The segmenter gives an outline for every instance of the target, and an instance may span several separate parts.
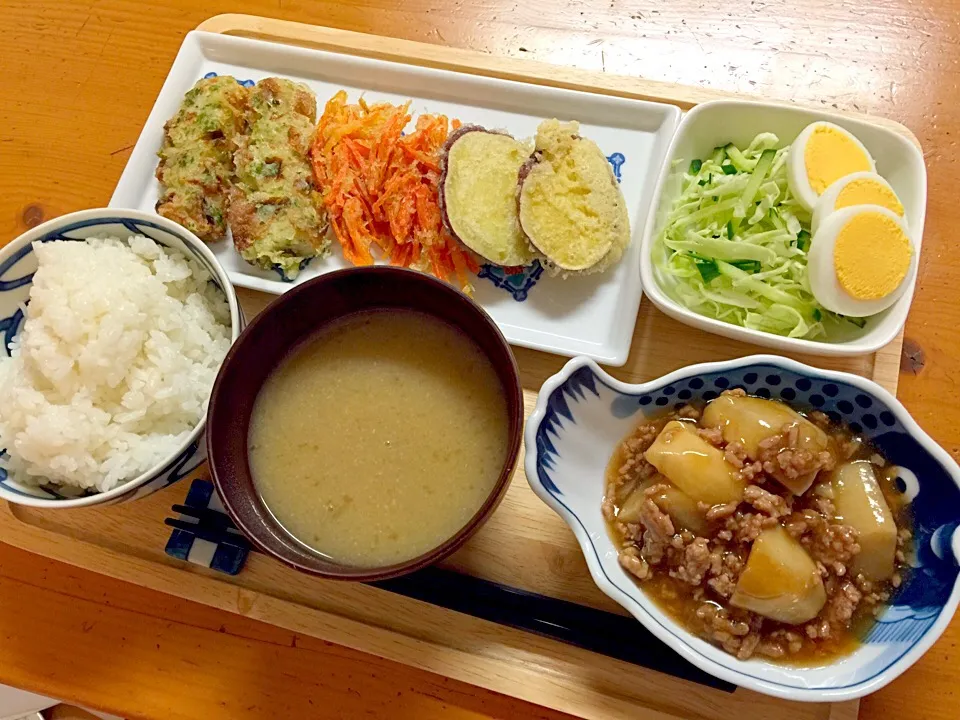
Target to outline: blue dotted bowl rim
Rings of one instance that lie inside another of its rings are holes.
[[[535,494],[562,518],[574,533],[594,581],[601,590],[636,617],[649,631],[691,663],[718,678],[765,694],[790,700],[810,702],[838,702],[862,697],[883,687],[904,672],[928,650],[948,626],[960,602],[960,574],[956,579],[950,595],[934,625],[899,658],[869,678],[847,686],[823,687],[802,687],[757,676],[736,666],[748,667],[748,663],[724,656],[725,664],[706,655],[685,640],[683,627],[669,619],[664,624],[648,611],[654,605],[635,584],[626,591],[609,578],[600,563],[601,552],[574,510],[541,483],[538,472],[539,456],[536,437],[546,415],[549,398],[580,369],[586,367],[608,388],[622,394],[640,396],[701,375],[774,367],[814,380],[828,380],[854,386],[889,408],[911,436],[920,443],[946,471],[960,489],[960,468],[950,455],[922,430],[903,405],[887,390],[872,380],[850,373],[821,369],[776,355],[752,355],[733,360],[690,365],[649,381],[637,384],[626,383],[611,376],[589,357],[574,357],[556,374],[546,380],[540,389],[535,407],[527,422],[524,433],[525,460],[524,467],[528,483]],[[783,676],[803,673],[802,667],[782,666]],[[952,539],[953,552],[960,557],[960,529]],[[771,663],[766,666],[780,672],[780,667]],[[827,665],[810,668],[822,670]]]
[[[0,248],[0,268],[16,257],[18,261],[30,253],[26,249],[34,242],[53,234],[67,233],[100,225],[135,223],[176,236],[204,260],[217,284],[227,297],[231,318],[231,344],[236,341],[242,328],[243,318],[235,290],[225,271],[211,250],[193,233],[180,225],[158,215],[133,209],[115,208],[98,208],[78,211],[59,216],[32,228]],[[140,475],[108,491],[74,498],[43,498],[29,495],[0,483],[0,498],[15,503],[32,507],[63,509],[92,506],[107,503],[134,492],[176,466],[184,452],[195,444],[205,431],[206,418],[206,413],[181,445],[170,456]],[[7,290],[32,285],[32,276],[29,282],[17,282]]]

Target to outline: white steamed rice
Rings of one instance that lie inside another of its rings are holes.
[[[172,456],[203,417],[216,374],[230,344],[229,311],[225,296],[209,282],[210,274],[194,260],[139,235],[126,238],[90,238],[86,242],[64,241],[33,244],[40,267],[33,280],[25,322],[9,358],[0,351],[0,447],[8,449],[0,464],[20,482],[46,483],[105,492]]]

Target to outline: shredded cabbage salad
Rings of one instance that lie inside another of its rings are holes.
[[[680,178],[680,192],[655,243],[652,260],[662,286],[682,304],[700,314],[753,329],[791,337],[813,339],[828,334],[826,325],[846,320],[861,325],[859,320],[833,315],[821,307],[813,297],[807,277],[807,255],[810,245],[810,214],[795,200],[788,186],[786,164],[789,147],[777,149],[779,138],[771,133],[761,133],[742,151],[732,144],[716,148],[708,158],[693,160]]]

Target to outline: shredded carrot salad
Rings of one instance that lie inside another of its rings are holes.
[[[414,131],[404,136],[403,131],[410,119],[409,102],[401,106],[384,103],[369,105],[361,98],[357,104],[347,104],[347,93],[341,90],[327,104],[318,125],[310,152],[314,175],[319,186],[324,189],[323,200],[331,225],[347,259],[355,265],[371,265],[374,261],[374,246],[393,265],[420,269],[469,291],[471,286],[469,274],[478,272],[477,260],[444,228],[439,201],[439,153],[448,136],[448,118],[443,115],[420,115]],[[455,119],[451,124],[455,130],[461,124]]]

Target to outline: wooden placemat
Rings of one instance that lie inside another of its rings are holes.
[[[549,639],[370,586],[319,580],[294,571],[254,553],[243,572],[233,578],[168,558],[163,549],[170,530],[162,524],[172,505],[182,500],[187,484],[181,483],[134,503],[114,507],[69,511],[43,511],[5,504],[0,507],[1,538],[10,544],[104,574],[362,650],[587,718],[702,718],[715,717],[854,720],[859,703],[798,704],[740,690],[730,694]],[[505,499],[493,517],[463,549],[443,563],[443,567],[525,591],[623,615],[624,611],[594,586],[572,532],[530,490],[522,471],[522,459]],[[203,23],[200,29],[541,84],[669,102],[685,108],[718,95],[704,91],[526,61],[509,60],[475,52],[250,16],[224,14]],[[612,374],[629,382],[645,381],[692,363],[743,356],[764,350],[708,334],[670,320],[645,301],[641,306],[629,361]],[[832,359],[797,357],[805,362],[861,374],[896,392],[902,337],[872,356]],[[561,368],[566,359],[516,347],[528,414],[543,381]],[[239,297],[249,319],[274,297],[241,289]],[[908,129],[892,121],[870,118],[914,140]],[[651,642],[649,653],[672,653],[666,646]]]

